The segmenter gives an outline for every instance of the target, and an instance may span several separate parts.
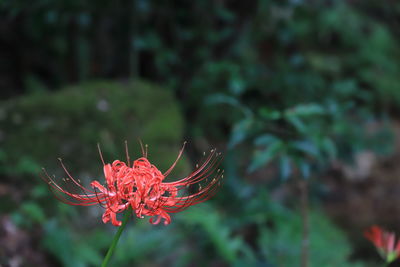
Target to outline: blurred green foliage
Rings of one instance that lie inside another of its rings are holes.
[[[296,196],[278,200],[268,195],[291,178],[307,178],[318,186],[319,178],[335,159],[350,163],[354,154],[367,149],[385,155],[393,150],[390,115],[398,113],[400,104],[400,43],[397,19],[400,6],[398,2],[324,0],[320,1],[293,0],[225,1],[162,1],[158,0],[80,1],[58,1],[38,0],[28,5],[23,1],[2,0],[0,4],[0,22],[6,24],[0,31],[8,50],[4,58],[8,67],[0,72],[0,84],[5,85],[4,97],[11,98],[0,105],[0,173],[4,181],[25,186],[22,206],[5,197],[0,207],[3,212],[12,212],[13,221],[20,227],[30,229],[39,225],[43,230],[41,245],[54,262],[67,266],[98,266],[112,236],[105,225],[89,231],[99,220],[99,211],[92,210],[86,214],[61,204],[48,203],[49,193],[36,177],[43,164],[57,174],[55,158],[61,156],[71,171],[85,177],[101,174],[95,143],[100,142],[106,159],[124,158],[123,141],[130,140],[131,155],[139,155],[137,136],[150,145],[150,158],[164,170],[173,160],[183,136],[193,145],[188,152],[192,159],[215,143],[227,146],[224,168],[228,179],[215,200],[177,215],[172,225],[155,227],[137,218],[125,234],[113,260],[117,266],[191,265],[270,266],[298,266],[301,240],[301,228]],[[316,205],[311,203],[311,266],[359,266],[348,259],[353,251],[346,238]],[[125,82],[87,82],[99,78],[119,79]],[[188,162],[184,160],[177,173],[188,172]],[[14,98],[18,91],[27,95]],[[313,192],[313,201],[321,192]],[[69,82],[77,85],[64,88]]]
[[[149,153],[154,161],[163,169],[167,169],[178,153],[182,135],[182,118],[172,96],[169,92],[147,83],[137,81],[131,84],[125,84],[114,82],[99,81],[71,87],[52,94],[38,93],[3,102],[0,111],[3,117],[1,124],[3,130],[0,150],[4,155],[1,159],[2,173],[8,175],[16,175],[15,179],[19,179],[21,174],[37,174],[41,167],[55,165],[57,157],[61,157],[67,165],[79,172],[99,173],[101,162],[96,146],[98,142],[102,149],[106,161],[113,161],[116,157],[125,159],[124,139],[129,141],[128,145],[132,150],[132,156],[141,156],[138,138],[143,136],[143,142],[157,145],[149,147]],[[169,154],[174,150],[176,154]]]
[[[276,223],[275,227],[271,229],[265,228],[260,232],[259,244],[265,254],[264,256],[273,260],[274,266],[297,266],[300,258],[300,246],[288,246],[288,244],[293,243],[299,244],[301,241],[301,219],[299,215],[293,214],[293,212],[287,211],[280,214],[275,214],[276,218]],[[329,267],[340,266],[365,266],[361,263],[350,263],[346,260],[351,254],[351,249],[342,233],[332,225],[332,223],[326,219],[326,217],[318,212],[311,213],[311,223],[312,227],[310,235],[310,248],[311,254],[310,259],[310,266],[325,266]],[[271,240],[276,240],[276,242],[271,242]],[[291,221],[291,223],[286,222]],[[326,250],[322,253],[320,252]]]

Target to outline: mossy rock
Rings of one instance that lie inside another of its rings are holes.
[[[138,138],[149,145],[149,158],[161,171],[165,171],[175,159],[182,144],[182,136],[183,122],[178,105],[171,92],[145,82],[124,83],[105,81],[96,81],[69,87],[52,93],[48,92],[24,96],[1,103],[0,108],[0,174],[17,180],[39,175],[42,166],[57,175],[64,175],[57,161],[58,156],[62,159],[72,174],[76,175],[97,176],[102,174],[102,165],[96,146],[98,142],[101,146],[105,161],[110,162],[116,159],[125,160],[124,140],[128,141],[131,160],[141,156]],[[177,167],[176,174],[180,174],[187,169],[187,163],[183,161]]]

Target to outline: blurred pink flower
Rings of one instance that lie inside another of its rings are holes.
[[[378,226],[374,225],[368,229],[364,232],[365,237],[373,243],[377,249],[379,253],[386,262],[389,263],[397,259],[400,255],[400,241],[397,242],[397,245],[395,245],[395,235],[393,232],[389,232],[384,230]]]

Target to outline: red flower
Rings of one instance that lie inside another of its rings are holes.
[[[365,237],[373,243],[377,249],[380,255],[389,263],[397,259],[400,255],[400,240],[395,247],[395,233],[386,231],[379,227],[374,225],[364,232]]]
[[[131,207],[139,218],[146,216],[156,216],[149,219],[151,224],[157,224],[164,218],[164,224],[169,224],[171,220],[169,213],[179,212],[190,206],[206,201],[216,193],[216,189],[220,186],[220,180],[223,176],[223,172],[218,169],[221,153],[217,153],[215,149],[211,150],[209,155],[200,166],[196,164],[196,169],[186,177],[174,182],[164,182],[179,160],[184,150],[185,143],[172,166],[164,173],[160,172],[157,167],[150,163],[147,157],[147,150],[142,149],[143,156],[133,162],[133,166],[131,167],[127,148],[126,147],[127,163],[117,160],[110,164],[105,164],[99,147],[100,156],[104,166],[105,184],[95,181],[91,182],[91,188],[84,187],[79,179],[73,179],[60,159],[62,167],[67,175],[63,180],[66,186],[62,187],[56,183],[55,179],[49,176],[45,170],[45,180],[59,200],[67,204],[85,206],[100,204],[105,210],[102,218],[104,223],[110,222],[117,227],[122,224],[117,218],[117,214],[122,212]],[[194,189],[190,186],[198,184],[198,189],[195,193],[187,194]]]

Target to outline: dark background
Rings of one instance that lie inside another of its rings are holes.
[[[239,1],[210,0],[196,1],[125,0],[110,1],[45,0],[0,0],[0,266],[98,266],[111,241],[115,227],[101,223],[101,208],[70,207],[57,201],[40,178],[42,166],[59,177],[64,176],[56,159],[61,156],[71,173],[88,184],[93,179],[102,179],[102,167],[95,145],[101,143],[107,162],[124,158],[124,140],[128,140],[132,159],[140,156],[137,137],[149,145],[150,158],[163,172],[173,162],[183,141],[188,141],[185,156],[172,176],[178,178],[188,174],[205,152],[215,147],[224,153],[225,182],[214,199],[173,216],[171,226],[151,226],[146,219],[133,218],[124,233],[113,259],[113,266],[299,266],[302,256],[302,240],[309,239],[308,260],[311,266],[378,266],[380,260],[372,245],[363,236],[364,229],[375,223],[399,233],[400,169],[400,126],[397,119],[400,109],[400,5],[397,1],[349,0],[345,1],[277,0]]]

